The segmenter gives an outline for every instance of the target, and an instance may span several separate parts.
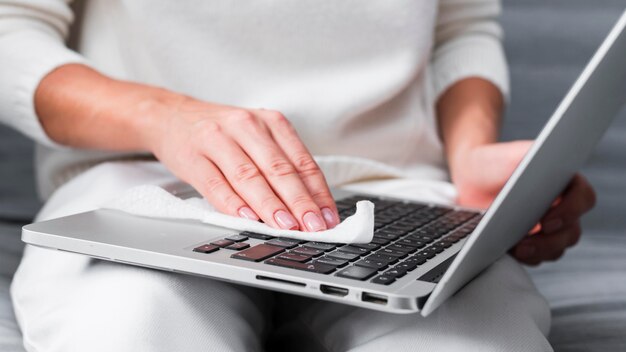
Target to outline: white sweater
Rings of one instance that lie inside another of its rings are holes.
[[[508,95],[508,75],[501,43],[502,32],[496,20],[501,7],[497,0],[307,0],[288,1],[266,0],[88,0],[83,13],[78,53],[66,48],[64,42],[73,19],[72,12],[64,0],[0,0],[0,119],[31,137],[39,144],[37,159],[40,189],[44,196],[87,166],[114,157],[111,153],[79,151],[55,145],[45,134],[38,121],[33,104],[34,91],[42,78],[57,66],[73,62],[85,63],[110,76],[160,86],[208,101],[247,107],[279,110],[290,119],[314,155],[352,155],[380,161],[403,169],[416,177],[443,179],[447,177],[442,147],[437,135],[434,105],[440,94],[458,80],[469,77],[481,77],[493,83]]]

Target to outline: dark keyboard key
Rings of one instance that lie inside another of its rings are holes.
[[[413,270],[418,266],[417,263],[413,262],[407,262],[405,261],[395,266],[394,268],[406,271],[408,272]]]
[[[351,245],[355,247],[367,249],[371,251],[372,250],[378,249],[380,246],[379,244],[373,243],[366,243],[362,244],[353,244]]]
[[[422,248],[424,247],[426,243],[423,241],[418,240],[409,238],[404,238],[400,240],[396,243],[398,244],[410,246],[417,248]]]
[[[397,280],[396,279],[395,277],[383,274],[384,275],[380,275],[375,278],[371,280],[372,283],[385,285],[389,285]]]
[[[235,242],[242,242],[248,240],[248,237],[240,234],[236,235],[233,235],[225,238],[228,240]]]
[[[370,252],[370,250],[350,245],[348,245],[346,246],[341,247],[337,250],[344,252],[362,255],[366,254]]]
[[[322,250],[311,248],[303,247],[300,247],[293,249],[292,252],[309,256],[314,257],[318,256],[324,253]]]
[[[383,261],[391,264],[397,261],[398,261],[398,257],[394,256],[385,255],[383,254],[375,253],[366,257],[365,259],[376,261]]]
[[[231,255],[231,258],[239,259],[258,262],[264,260],[273,256],[280,253],[284,252],[284,248],[270,245],[266,244],[260,244],[244,250]]]
[[[231,245],[235,242],[229,240],[223,239],[219,240],[216,241],[212,242],[211,243],[211,244],[219,247],[226,247]]]
[[[338,267],[342,267],[348,264],[349,262],[348,260],[344,260],[335,258],[332,258],[324,256],[317,259],[315,262],[331,265]]]
[[[427,255],[423,253],[419,253],[413,256],[406,260],[411,260],[415,261],[418,265],[422,265],[423,264],[429,259]]]
[[[380,254],[394,256],[400,258],[405,256],[408,254],[405,252],[403,252],[387,248],[383,248],[375,252],[376,254]]]
[[[286,260],[290,260],[300,262],[305,262],[311,259],[311,256],[296,253],[290,252],[286,253],[282,253],[275,258],[278,258]]]
[[[293,269],[306,271],[324,274],[329,274],[335,270],[335,266],[325,264],[321,263],[302,263],[288,260],[273,258],[265,261],[264,263]]]
[[[402,252],[409,253],[416,251],[416,247],[399,244],[396,243],[387,247],[386,248]]]
[[[384,275],[388,275],[393,277],[398,278],[402,277],[406,275],[406,271],[393,268],[391,268],[384,272]]]
[[[269,240],[275,238],[272,236],[258,233],[247,231],[245,231],[240,233],[241,235],[246,236],[252,238],[263,240]]]
[[[365,267],[357,266],[350,266],[338,272],[335,276],[346,278],[358,280],[365,280],[371,277],[376,274],[378,270],[374,268]]]
[[[360,257],[358,254],[336,251],[333,252],[329,253],[325,256],[329,257],[334,258],[351,261],[358,259]]]
[[[192,251],[203,253],[211,253],[216,251],[220,249],[218,248],[220,247],[208,244],[207,244],[194,248],[194,250]]]
[[[329,243],[319,242],[309,242],[303,245],[303,246],[308,248],[312,248],[324,251],[328,251],[332,250],[337,247],[337,245]]]
[[[235,243],[227,247],[226,248],[226,249],[235,250],[242,250],[250,247],[251,246],[247,243],[241,242],[237,243]]]
[[[371,242],[371,243],[379,245],[385,245],[391,242],[389,239],[380,238],[374,237]]]
[[[388,262],[382,261],[378,261],[367,259],[363,259],[358,261],[353,265],[368,267],[380,270],[388,266],[389,264]]]
[[[286,248],[288,249],[293,248],[297,246],[297,245],[298,244],[291,241],[275,238],[277,239],[273,239],[266,242],[264,243],[272,246],[276,246]]]
[[[316,259],[315,262],[334,266],[339,267],[346,266],[349,262],[349,261],[342,259],[332,258],[324,256]]]

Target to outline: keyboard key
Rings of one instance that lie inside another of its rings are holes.
[[[260,244],[241,251],[231,255],[231,258],[257,262],[264,260],[273,256],[280,253],[284,252],[284,248],[270,245],[266,244]]]
[[[276,258],[272,258],[265,261],[266,264],[273,265],[300,270],[318,273],[325,274],[329,274],[335,270],[335,266],[325,264],[321,263],[302,263],[289,260],[280,259]]]
[[[396,279],[395,277],[384,274],[378,276],[372,280],[371,281],[372,283],[385,285],[389,285],[397,280]]]
[[[382,261],[378,261],[367,259],[363,259],[358,261],[353,265],[368,267],[380,270],[388,266],[389,264],[388,262]]]
[[[358,254],[336,251],[333,252],[329,253],[328,252],[327,257],[335,258],[344,260],[351,261],[358,259],[360,257]]]
[[[300,247],[293,249],[292,252],[309,256],[314,257],[318,256],[324,253],[322,250],[311,248],[303,247]]]
[[[276,258],[278,258],[286,260],[290,260],[300,262],[305,262],[311,259],[311,257],[310,256],[296,253],[289,252],[287,253],[283,253],[277,256]]]
[[[269,244],[268,245],[281,247],[289,249],[297,246],[297,243],[290,241],[276,238],[265,242],[265,244]]]
[[[250,247],[251,246],[247,243],[241,242],[237,243],[235,243],[227,247],[226,248],[226,249],[235,250],[239,251]]]
[[[338,272],[335,276],[346,278],[358,280],[365,280],[371,277],[376,274],[378,270],[374,268],[365,267],[357,266],[350,266]]]
[[[401,252],[410,253],[416,251],[417,248],[416,247],[399,244],[395,243],[397,244],[393,244],[387,247],[386,248],[394,250]]]
[[[206,253],[206,254],[214,252],[220,249],[219,248],[219,247],[214,245],[208,244],[207,244],[194,248],[194,252]]]
[[[405,261],[395,266],[394,268],[408,272],[414,270],[418,265],[414,262],[407,262]]]
[[[400,258],[405,256],[408,254],[405,252],[403,252],[395,250],[388,248],[384,248],[375,252],[375,253],[380,254],[394,256]]]
[[[270,240],[274,238],[273,236],[258,233],[247,231],[245,231],[240,233],[241,235],[246,236],[252,238],[263,240]]]
[[[379,245],[386,245],[391,242],[391,241],[387,239],[374,237],[371,242],[371,243]]]
[[[226,238],[226,239],[234,242],[242,242],[248,240],[248,237],[240,234],[236,234],[238,235],[234,235],[227,237]]]
[[[219,240],[216,241],[212,242],[211,243],[211,244],[219,247],[226,247],[231,245],[235,242],[229,240],[223,239]]]
[[[399,257],[386,255],[384,254],[375,253],[366,257],[365,259],[376,261],[382,261],[386,262],[390,264],[397,262]]]
[[[324,264],[331,265],[338,267],[342,267],[348,264],[349,262],[348,260],[344,260],[335,258],[332,258],[324,256],[325,257],[321,257],[314,261],[316,262]]]
[[[308,248],[312,248],[324,251],[328,251],[332,250],[337,247],[337,245],[329,243],[319,242],[308,242],[303,245],[303,246]]]
[[[371,251],[371,250],[375,250],[379,248],[380,246],[379,244],[373,243],[366,243],[362,244],[353,244],[351,245],[355,247],[367,249]]]
[[[406,271],[394,268],[391,268],[384,272],[384,275],[388,275],[393,277],[398,278],[402,277],[406,275]]]
[[[370,252],[370,250],[350,245],[346,245],[346,246],[341,247],[337,250],[344,252],[351,253],[355,254],[362,255],[366,254]]]

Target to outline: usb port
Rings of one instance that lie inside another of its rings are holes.
[[[349,290],[345,288],[338,287],[326,285],[322,284],[321,286],[320,284],[320,290],[325,294],[343,297],[347,296]]]
[[[362,301],[381,305],[387,305],[388,301],[388,300],[387,296],[373,293],[365,292],[363,292],[361,296]]]

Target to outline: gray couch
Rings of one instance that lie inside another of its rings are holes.
[[[599,145],[595,154],[583,171],[593,182],[599,194],[599,205],[584,221],[585,235],[579,246],[570,252],[558,263],[544,265],[530,271],[539,288],[547,297],[553,310],[553,326],[550,339],[557,351],[626,351],[626,194],[626,114],[622,114]],[[505,0],[503,23],[507,34],[506,48],[511,65],[513,95],[503,133],[504,139],[533,138],[621,12],[624,8],[623,0]],[[20,225],[32,218],[40,205],[36,198],[33,183],[32,146],[26,139],[0,126],[0,219],[0,276],[0,351],[23,351],[19,331],[15,322],[8,297],[8,285],[19,260],[22,245],[19,240]]]

